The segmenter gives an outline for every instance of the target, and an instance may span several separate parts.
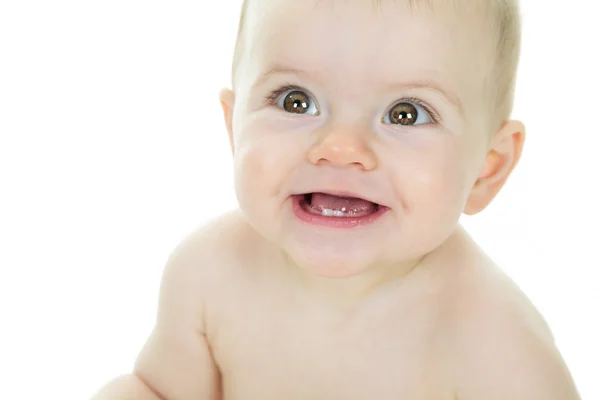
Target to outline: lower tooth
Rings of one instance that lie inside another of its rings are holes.
[[[333,216],[334,214],[334,210],[328,209],[323,209],[322,211],[322,215],[325,216]]]
[[[323,209],[322,211],[322,215],[325,216],[332,217],[330,216],[340,217],[344,217],[345,215],[344,211],[328,209]]]

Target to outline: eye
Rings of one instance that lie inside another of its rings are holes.
[[[383,123],[400,125],[405,126],[413,126],[433,123],[434,122],[430,112],[426,111],[425,106],[416,105],[416,101],[410,102],[403,101],[394,105],[385,115],[382,121]]]
[[[270,102],[288,113],[297,114],[318,115],[319,112],[313,99],[301,89],[294,87],[284,87],[277,90],[270,95]]]

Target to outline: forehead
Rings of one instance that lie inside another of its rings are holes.
[[[348,90],[355,88],[359,91],[363,84],[376,84],[418,80],[436,80],[438,84],[473,86],[476,76],[481,75],[490,59],[491,54],[482,13],[474,11],[477,6],[458,11],[457,1],[438,1],[416,6],[407,1],[341,0],[305,0],[301,1],[279,0],[254,0],[248,6],[245,34],[245,56],[241,57],[245,81],[254,81],[271,68],[281,66],[317,74],[331,85],[339,85]],[[471,0],[472,7],[479,0]]]

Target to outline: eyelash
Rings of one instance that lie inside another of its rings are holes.
[[[410,103],[418,106],[422,108],[427,113],[431,120],[433,124],[438,124],[440,119],[437,113],[432,110],[429,106],[419,99],[414,97],[405,97],[398,100],[392,104],[392,106],[387,109],[386,113],[388,113],[397,105],[403,103]],[[279,99],[284,93],[294,91],[299,91],[306,92],[306,90],[296,85],[288,84],[289,85],[284,85],[276,89],[269,94],[265,97],[265,101],[268,105],[272,106],[276,105]],[[306,94],[310,96],[308,92]]]
[[[280,97],[285,93],[289,91],[296,91],[294,90],[302,91],[306,91],[300,87],[296,85],[284,85],[276,89],[266,96],[266,101],[268,105],[276,105]]]

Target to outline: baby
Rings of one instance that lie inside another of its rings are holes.
[[[221,91],[221,102],[233,155],[239,210],[220,217],[186,238],[173,253],[165,269],[156,324],[135,365],[133,374],[114,379],[94,399],[241,400],[574,400],[580,397],[544,320],[528,300],[472,240],[458,222],[463,213],[471,215],[483,210],[498,193],[520,158],[526,132],[521,122],[510,120],[520,44],[520,26],[517,0],[250,0],[244,6],[235,55],[232,90]]]

